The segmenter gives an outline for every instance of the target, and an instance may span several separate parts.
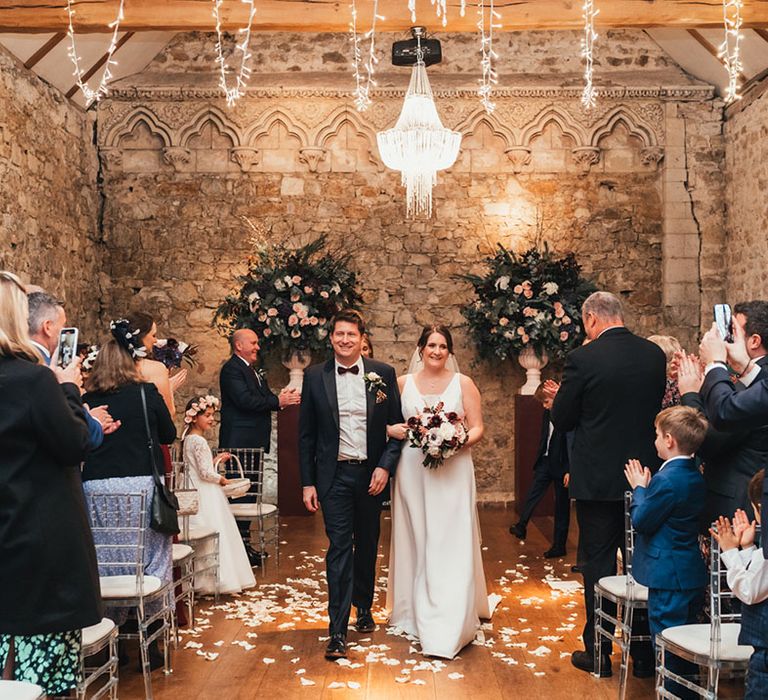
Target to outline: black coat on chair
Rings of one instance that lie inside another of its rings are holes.
[[[0,361],[0,383],[3,405],[0,415],[0,600],[0,634],[29,635],[70,631],[98,623],[103,618],[95,550],[86,511],[80,475],[80,464],[89,449],[88,429],[78,389],[74,384],[59,385],[51,369],[21,359],[4,357]]]
[[[271,412],[279,410],[279,399],[270,389],[265,376],[257,377],[256,372],[238,356],[234,355],[223,365],[220,374],[221,406],[221,420],[219,438],[219,448],[262,448],[269,453],[271,429]]]

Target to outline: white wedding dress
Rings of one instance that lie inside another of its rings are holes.
[[[192,487],[198,489],[199,499],[198,514],[190,516],[189,526],[191,530],[211,529],[219,532],[219,592],[226,594],[239,592],[244,589],[255,586],[255,578],[240,534],[235,519],[230,511],[227,497],[219,484],[220,476],[215,470],[211,449],[206,440],[201,435],[189,435],[184,439],[183,452],[185,465],[189,468],[189,474]],[[196,590],[203,593],[214,593],[214,583],[211,577],[202,577],[196,584]]]
[[[424,456],[420,449],[404,444],[393,482],[392,513],[392,530],[386,607],[390,612],[389,625],[419,639],[423,654],[451,658],[475,638],[481,618],[490,618],[491,613],[482,563],[474,470],[470,450],[465,448],[434,471],[422,466]],[[404,420],[443,400],[446,410],[464,415],[460,378],[457,372],[441,396],[421,396],[412,375],[407,375],[402,397]]]

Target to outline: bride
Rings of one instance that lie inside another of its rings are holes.
[[[468,443],[436,469],[424,468],[422,450],[404,445],[395,474],[392,502],[392,530],[387,598],[390,625],[419,639],[424,655],[452,658],[474,639],[482,618],[490,618],[490,612],[480,548],[480,535],[476,504],[476,487],[470,447],[481,439],[484,432],[479,391],[471,379],[446,367],[453,353],[453,342],[449,329],[436,325],[425,327],[417,344],[423,368],[398,379],[404,419],[420,414],[424,408],[443,402],[445,411],[454,411],[463,417],[468,429]],[[396,439],[406,439],[407,424],[389,425],[388,434]]]

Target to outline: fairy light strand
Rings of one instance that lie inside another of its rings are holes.
[[[252,57],[249,49],[252,25],[256,13],[255,0],[240,0],[249,7],[248,27],[239,29],[238,33],[242,36],[242,42],[236,43],[235,50],[241,53],[240,67],[233,87],[229,86],[227,75],[229,69],[224,59],[223,50],[220,10],[223,0],[213,0],[213,14],[216,25],[216,57],[220,70],[220,86],[225,94],[227,106],[231,107],[246,93],[247,83],[252,73],[248,63]]]
[[[482,75],[478,92],[481,103],[488,114],[492,114],[497,105],[491,99],[493,87],[498,83],[498,77],[494,63],[498,56],[493,47],[493,37],[495,29],[500,29],[502,25],[498,21],[501,16],[495,9],[493,0],[489,0],[488,17],[486,21],[485,0],[478,0],[478,21],[477,26],[480,32],[481,44],[481,67]]]
[[[596,100],[598,93],[593,84],[593,68],[594,46],[598,36],[595,30],[595,24],[594,20],[599,13],[599,9],[595,9],[594,0],[585,0],[583,7],[584,33],[581,44],[582,49],[581,55],[585,62],[584,79],[585,83],[581,99],[582,104],[585,109],[595,108],[596,104]]]
[[[369,41],[369,46],[366,58],[363,62],[363,51],[361,38],[357,28],[358,15],[355,0],[352,0],[350,7],[351,16],[350,23],[350,40],[353,45],[353,74],[355,82],[354,99],[356,109],[360,112],[366,111],[372,103],[370,96],[371,88],[377,86],[374,78],[376,67],[379,61],[375,54],[375,40],[376,24],[378,20],[385,20],[385,17],[378,14],[378,0],[373,0],[373,15],[370,28],[365,34],[363,39]],[[364,77],[361,68],[366,72]]]
[[[99,101],[108,94],[108,84],[113,75],[112,68],[118,63],[112,58],[117,48],[120,23],[124,18],[124,0],[120,0],[116,19],[108,25],[112,32],[110,43],[107,51],[105,65],[98,87],[94,90],[88,86],[84,79],[84,74],[81,67],[81,60],[77,51],[74,26],[74,18],[75,12],[72,6],[72,0],[67,0],[68,27],[67,32],[70,44],[68,54],[74,66],[73,74],[77,85],[83,94],[87,106]]]
[[[723,0],[724,36],[724,40],[719,49],[718,56],[723,62],[727,71],[729,80],[724,99],[727,104],[742,98],[739,92],[739,82],[743,68],[740,45],[742,38],[741,30],[742,24],[741,12],[743,5],[743,0]]]

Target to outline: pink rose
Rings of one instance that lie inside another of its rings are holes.
[[[558,309],[556,305],[555,310],[555,314],[556,318],[561,318],[565,316],[565,311],[561,305]]]
[[[310,322],[308,318],[301,318],[299,324],[300,322],[300,326],[306,326],[310,324]]]
[[[509,319],[506,317],[501,317],[499,320],[499,325],[502,326],[507,326],[509,323]]]
[[[528,335],[524,333],[521,339],[524,345],[528,343],[530,339]]]
[[[530,281],[526,280],[522,282],[522,287],[525,289],[531,289],[532,286]]]
[[[300,295],[296,293],[293,293],[290,298],[291,301],[294,302],[298,302],[300,298]]]
[[[329,294],[328,292],[323,290],[323,291],[320,292],[320,296],[325,299],[329,298]]]
[[[521,294],[523,291],[523,287],[519,284],[513,288],[514,293],[519,294]]]
[[[523,326],[519,326],[516,330],[517,334],[521,336],[525,335],[525,330]]]
[[[311,325],[315,326],[318,325],[318,318],[314,316],[313,316],[308,319]]]
[[[533,297],[533,293],[531,289],[530,288],[526,288],[523,293],[525,297],[525,298],[529,298],[529,299]]]
[[[258,320],[261,322],[265,322],[267,318],[267,316],[264,312],[260,312],[258,316]]]
[[[270,317],[276,317],[278,314],[277,308],[271,307],[272,308],[268,309],[267,314]]]
[[[562,331],[559,336],[561,341],[563,341],[563,342],[567,340],[569,336],[569,333],[565,331]]]
[[[301,337],[301,333],[298,329],[294,328],[291,332],[291,337],[296,338],[297,338]]]
[[[527,317],[532,317],[536,315],[536,310],[531,307],[525,307],[523,310],[523,315]]]
[[[305,294],[309,295],[313,293],[313,288],[309,286],[305,286],[304,289]]]
[[[289,317],[288,321],[288,325],[291,327],[296,325],[299,321],[299,319],[297,315],[293,314]]]
[[[561,318],[563,324],[566,325],[570,324],[572,322],[571,319],[567,316],[563,316],[562,320]]]
[[[291,279],[292,282],[297,285],[301,283],[301,277],[297,275],[294,275]]]
[[[270,336],[272,332],[270,328],[265,328],[263,331],[263,335],[266,337]]]
[[[308,310],[306,306],[302,306],[297,312],[297,316],[298,315],[300,319],[306,319],[308,316]]]

